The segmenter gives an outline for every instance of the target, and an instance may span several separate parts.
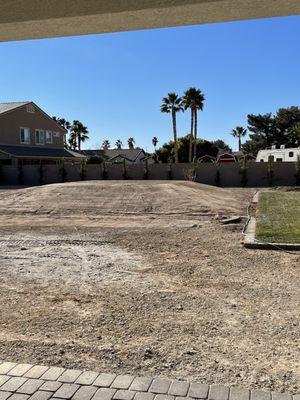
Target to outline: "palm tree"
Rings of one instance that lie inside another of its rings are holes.
[[[110,148],[111,145],[109,140],[104,140],[102,143],[102,148],[106,150]]]
[[[127,142],[128,144],[129,149],[134,149],[135,139],[132,137],[130,137]]]
[[[78,149],[80,152],[81,148],[81,144],[89,139],[88,132],[89,134],[87,127],[83,125],[80,121],[76,120],[74,120],[72,125],[71,128],[71,138],[72,140],[77,142]]]
[[[61,118],[53,116],[52,119],[58,124],[68,131],[70,130],[71,126],[70,122],[69,122],[63,118]],[[66,137],[66,135],[64,135],[64,145],[66,148],[68,147]]]
[[[70,122],[69,122],[63,118],[61,118],[53,116],[52,119],[61,126],[67,130],[70,130],[71,126]]]
[[[232,130],[231,135],[236,138],[238,138],[238,151],[241,151],[241,145],[242,145],[241,141],[242,137],[246,136],[248,130],[240,126],[237,126],[236,128]]]
[[[122,149],[123,144],[121,140],[119,139],[118,139],[115,144],[115,145],[117,148],[118,149]]]
[[[183,104],[182,102],[182,98],[177,95],[178,94],[171,92],[173,93],[168,93],[168,96],[163,98],[161,108],[161,112],[164,113],[171,113],[172,117],[173,130],[174,142],[175,162],[178,163],[178,149],[177,136],[177,132],[176,113],[179,112],[183,112],[184,110]]]
[[[154,151],[156,151],[156,147],[158,143],[158,141],[157,137],[153,137],[152,142],[153,147],[154,145]]]
[[[197,142],[198,120],[198,111],[203,110],[204,106],[205,97],[201,90],[194,87],[190,87],[184,94],[183,99],[183,104],[186,111],[189,107],[191,111],[191,130],[190,134],[189,157],[189,162],[192,162],[192,158],[197,156],[197,148],[196,144]]]
[[[68,149],[76,151],[77,149],[77,139],[75,135],[71,133],[69,138],[68,141],[68,146],[67,144]]]

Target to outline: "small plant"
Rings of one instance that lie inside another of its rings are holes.
[[[83,158],[80,163],[80,180],[83,181],[85,180],[86,176],[86,166],[85,161]]]
[[[44,170],[42,162],[40,162],[38,171],[39,177],[39,185],[43,185],[44,183]]]
[[[295,164],[296,174],[295,173],[296,181],[296,185],[299,186],[300,186],[300,157],[298,154],[297,159],[297,160]]]
[[[127,167],[125,159],[123,161],[123,171],[122,176],[124,180],[128,179]]]
[[[195,157],[193,158],[192,167],[192,181],[195,182],[197,178],[197,158]]]
[[[59,178],[61,182],[61,183],[65,183],[66,181],[67,172],[65,166],[65,161],[63,160],[61,164],[61,166],[59,170]]]
[[[103,180],[107,180],[108,178],[108,174],[106,161],[104,160],[102,164],[102,178]]]
[[[148,178],[149,180],[149,168],[148,161],[146,158],[144,166],[144,170],[143,179],[147,180]]]
[[[241,184],[244,188],[247,185],[248,181],[248,166],[246,157],[243,157],[239,164],[239,172],[241,176]]]
[[[268,182],[270,186],[273,186],[274,178],[274,156],[269,156],[268,161]]]
[[[215,178],[215,182],[216,186],[221,186],[221,175],[219,166],[218,165]]]
[[[168,172],[168,179],[171,180],[173,179],[173,158],[170,157],[168,161],[168,169],[167,174]]]
[[[18,167],[18,183],[19,185],[23,185],[24,183],[24,179],[23,166],[22,162],[19,162]]]

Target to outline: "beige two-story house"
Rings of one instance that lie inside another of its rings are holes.
[[[57,163],[63,160],[70,161],[77,161],[85,157],[78,153],[64,149],[65,136],[67,132],[63,127],[58,124],[47,114],[33,102],[14,102],[12,103],[0,103],[0,159],[2,164],[10,164],[21,163],[25,164],[40,163]]]

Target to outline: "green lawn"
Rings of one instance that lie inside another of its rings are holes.
[[[275,243],[300,243],[300,191],[282,192],[284,191],[260,192],[257,212],[256,239],[266,242]]]

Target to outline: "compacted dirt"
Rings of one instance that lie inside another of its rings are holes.
[[[300,255],[276,251],[249,250],[242,247],[242,224],[224,226],[220,224],[221,217],[238,215],[245,216],[248,202],[254,191],[246,189],[223,189],[186,182],[124,181],[100,181],[50,185],[42,187],[0,190],[0,359],[22,362],[38,363],[111,372],[166,376],[210,383],[238,384],[244,386],[296,393],[300,388],[299,336],[300,322]]]

